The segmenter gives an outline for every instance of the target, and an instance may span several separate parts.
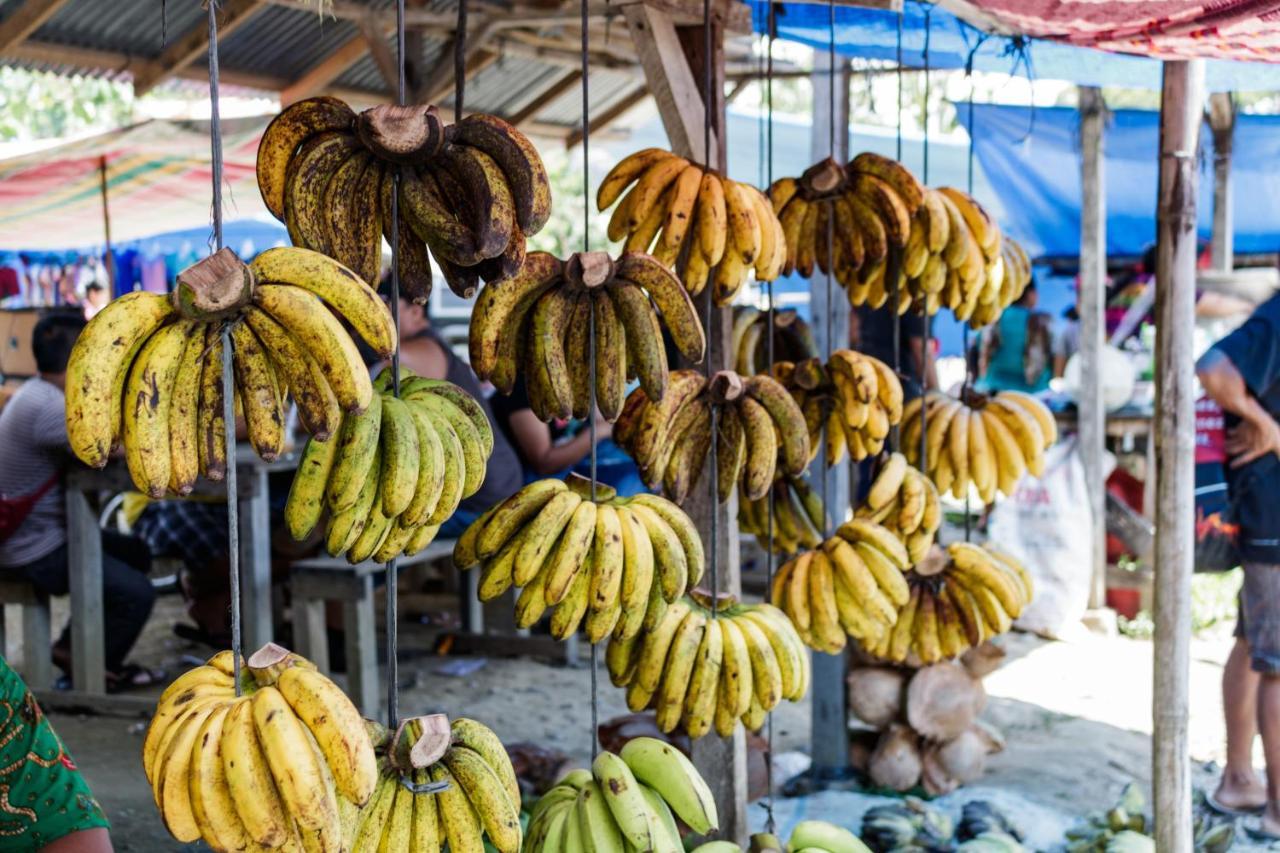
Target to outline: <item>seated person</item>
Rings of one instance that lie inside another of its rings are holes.
[[[9,529],[0,532],[0,575],[28,582],[45,595],[66,595],[70,587],[64,493],[61,480],[64,471],[75,462],[68,443],[65,420],[65,373],[71,350],[86,321],[77,312],[73,315],[51,314],[35,324],[32,344],[38,375],[24,383],[0,413],[0,494],[8,505]],[[148,577],[151,557],[141,540],[103,530],[102,580],[105,667],[109,690],[158,683],[163,674],[123,663],[151,613],[156,594]],[[53,661],[68,674],[71,665],[70,624],[54,646]]]
[[[0,851],[38,851],[42,853],[112,853],[106,816],[63,744],[20,676],[0,656],[0,788],[5,794],[4,818],[0,822]]]

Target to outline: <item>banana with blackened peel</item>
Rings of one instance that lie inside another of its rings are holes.
[[[597,485],[596,499],[591,501],[589,484],[574,478],[569,484],[553,479],[536,481],[480,517],[458,538],[453,561],[462,570],[481,567],[480,596],[484,601],[496,598],[515,585],[525,588],[516,612],[520,624],[530,625],[552,608],[552,633],[562,639],[575,632],[585,617],[589,640],[595,642],[610,634],[629,639],[640,631],[645,610],[654,590],[665,600],[675,601],[702,574],[704,559],[700,542],[691,522],[677,506],[655,495],[620,498],[605,486]]]
[[[1043,472],[1045,451],[1057,440],[1056,424],[1050,411],[1034,397],[1020,392],[1002,391],[989,396],[969,391],[963,402],[931,391],[924,406],[913,406],[903,434],[914,436],[914,441],[904,441],[905,453],[912,464],[920,466],[920,424],[923,410],[926,435],[926,459],[922,469],[942,490],[944,486],[959,500],[972,490],[986,503],[991,503],[999,492],[1011,496],[1024,475],[1038,476]]]
[[[727,597],[713,607],[710,597],[697,590],[690,597],[681,599],[668,608],[651,631],[632,638],[612,638],[605,659],[614,685],[627,688],[627,703],[633,711],[656,708],[658,728],[667,733],[679,727],[692,738],[701,737],[713,729],[727,737],[739,720],[753,730],[760,726],[755,717],[773,709],[780,700],[799,701],[808,687],[808,658],[798,633],[783,613],[768,605],[740,605]]]

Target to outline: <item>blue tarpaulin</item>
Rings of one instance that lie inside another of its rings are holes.
[[[1001,225],[1022,242],[1035,257],[1075,257],[1079,250],[1080,182],[1079,113],[1073,108],[1036,108],[989,105],[973,105],[973,133],[977,157],[990,186],[1001,201]],[[1108,254],[1137,256],[1154,243],[1157,193],[1159,114],[1152,111],[1116,110],[1109,117],[1104,136]],[[1280,145],[1280,116],[1240,114],[1237,118],[1232,159],[1234,241],[1238,254],[1280,251]],[[1200,134],[1198,227],[1202,238],[1209,239],[1212,216],[1212,141],[1207,123]],[[962,125],[968,123],[968,105],[956,105]]]
[[[867,59],[896,61],[899,18],[902,25],[903,64],[910,68],[964,69],[971,58],[973,69],[1014,74],[1031,78],[1063,80],[1083,85],[1159,89],[1161,84],[1161,61],[1143,57],[1123,55],[1047,41],[987,35],[943,9],[915,0],[907,0],[901,16],[889,11],[856,7],[790,3],[776,5],[777,37],[825,50],[829,46],[831,8],[835,17],[835,48],[840,54]],[[1206,62],[1206,82],[1210,91],[1280,90],[1280,66],[1266,64],[1210,60]],[[756,32],[767,32],[767,3],[753,2],[753,21]],[[926,17],[928,21],[928,54],[926,63]]]

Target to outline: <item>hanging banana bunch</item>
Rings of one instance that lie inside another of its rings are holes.
[[[972,486],[986,504],[994,501],[997,491],[1010,496],[1025,473],[1039,478],[1044,469],[1044,452],[1057,441],[1057,429],[1054,417],[1040,401],[1023,392],[1002,391],[990,396],[967,389],[962,400],[935,391],[912,401],[905,412],[902,442],[907,459],[930,477],[940,492],[950,491],[957,500],[966,496]],[[928,405],[925,411],[925,462],[921,464],[921,408]]]
[[[713,729],[722,736],[730,736],[739,720],[751,732],[761,729],[768,714],[781,700],[798,701],[804,697],[810,678],[808,655],[794,626],[781,611],[769,604],[739,604],[731,595],[715,600],[697,591],[671,605],[652,629],[634,637],[612,639],[606,651],[606,663],[614,686],[627,687],[626,702],[633,712],[655,708],[657,728],[666,733],[680,725],[690,738],[701,738]]]
[[[302,426],[321,443],[338,431],[344,414],[363,412],[373,401],[373,387],[359,351],[342,321],[384,358],[396,350],[396,333],[389,311],[374,290],[349,269],[323,255],[306,249],[286,247],[267,250],[246,266],[227,248],[179,274],[176,290],[168,297],[139,290],[114,300],[91,320],[76,342],[67,367],[67,432],[74,454],[89,467],[104,467],[113,448],[123,445],[131,477],[138,489],[152,498],[190,493],[200,475],[219,481],[227,468],[223,395],[234,393],[247,423],[249,441],[260,456],[270,462],[284,451],[287,398],[295,400]],[[235,387],[223,388],[221,331],[230,323]]]
[[[897,621],[899,612],[911,599],[906,573],[911,566],[908,552],[891,530],[873,521],[856,518],[841,525],[834,536],[823,542],[820,548],[805,552],[782,566],[774,577],[771,599],[791,620],[804,643],[819,651],[835,654],[844,648],[848,635],[867,648],[873,647],[887,636]]]
[[[269,211],[286,225],[293,245],[317,250],[342,262],[370,283],[379,280],[382,238],[392,239],[391,189],[395,170],[400,169],[399,270],[402,292],[415,303],[426,303],[432,285],[429,249],[452,291],[463,299],[473,296],[481,278],[490,282],[513,274],[524,261],[527,238],[541,230],[550,213],[551,192],[544,166],[533,144],[513,126],[493,115],[473,114],[452,125],[445,125],[434,106],[378,106],[357,115],[341,100],[322,96],[297,102],[280,112],[266,128],[258,149],[257,176],[261,195]]]
[[[660,488],[676,503],[682,503],[697,485],[711,447],[713,408],[718,436],[716,459],[720,502],[727,501],[741,480],[744,494],[754,500],[764,496],[780,471],[797,477],[806,469],[810,456],[809,437],[802,412],[785,388],[767,373],[744,377],[730,371],[719,371],[709,379],[697,370],[673,370],[669,390],[660,401],[652,402],[642,386],[630,393],[613,433],[613,440],[637,462],[641,476],[652,490]]]
[[[803,477],[781,476],[774,483],[769,493],[759,499],[751,499],[746,495],[743,484],[739,483],[739,529],[743,532],[755,535],[761,548],[768,549],[770,545],[769,526],[769,502],[771,494],[774,504],[774,517],[772,547],[776,553],[794,554],[801,550],[815,548],[821,544],[828,522],[822,498]]]
[[[596,362],[595,389],[597,407],[607,420],[616,420],[622,409],[627,381],[634,376],[651,399],[662,399],[667,390],[669,373],[662,331],[664,324],[682,355],[696,363],[704,357],[706,340],[691,299],[668,269],[646,254],[630,251],[614,261],[603,252],[579,253],[563,262],[548,253],[533,252],[515,275],[484,287],[472,313],[469,340],[471,366],[479,378],[490,380],[501,393],[510,393],[519,374],[525,378],[533,411],[542,420],[573,417],[586,418],[591,411],[590,365],[593,354]],[[595,352],[590,351],[591,317],[595,323]]]
[[[747,375],[769,371],[768,346],[770,334],[768,312],[749,306],[734,306],[730,350],[734,359],[733,369],[740,374]],[[793,308],[774,311],[772,333],[775,360],[799,361],[818,356],[818,351],[809,325]]]
[[[811,458],[817,454],[825,428],[827,465],[837,465],[849,454],[856,461],[879,454],[883,449],[891,428],[901,422],[903,411],[903,390],[899,379],[890,367],[874,357],[850,350],[834,350],[826,366],[817,357],[797,363],[776,362],[772,372],[774,377],[786,387],[802,412],[808,433]]]
[[[1031,578],[1019,561],[992,546],[957,542],[948,546],[946,553],[915,567],[906,577],[909,594],[892,629],[863,645],[871,655],[893,662],[918,666],[958,657],[970,648],[1010,630],[1013,621],[1032,600],[1034,590]]]
[[[906,547],[911,565],[921,563],[928,554],[942,521],[942,512],[938,490],[930,479],[908,464],[903,453],[894,452],[882,461],[864,502],[855,512],[855,517],[868,519],[889,528]]]
[[[662,264],[675,269],[689,294],[696,297],[711,281],[716,305],[729,305],[753,272],[756,281],[772,281],[781,274],[786,248],[782,228],[764,195],[755,187],[729,179],[664,149],[648,148],[625,157],[606,175],[597,191],[597,207],[602,212],[614,205],[607,231],[610,241],[624,241],[625,251],[651,252]]]
[[[644,494],[622,499],[608,486],[597,483],[593,501],[590,482],[573,474],[568,480],[544,479],[530,484],[485,513],[462,534],[455,546],[454,563],[462,571],[481,566],[478,596],[483,602],[495,599],[514,586],[521,589],[515,605],[516,625],[530,628],[552,607],[550,633],[561,641],[575,634],[584,618],[587,638],[593,644],[612,634],[626,639],[653,627],[676,600],[700,579],[706,566],[701,541],[692,521],[679,507],[658,495]]]

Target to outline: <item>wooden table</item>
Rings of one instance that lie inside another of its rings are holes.
[[[90,497],[96,493],[135,490],[124,463],[117,461],[100,470],[77,466],[66,476],[65,487],[68,544],[73,691],[60,691],[63,695],[54,697],[59,705],[80,705],[88,700],[98,708],[106,697],[102,584],[102,540],[98,514]],[[296,469],[298,453],[290,453],[271,463],[261,460],[246,443],[237,446],[239,551],[241,582],[244,647],[248,653],[272,639],[272,620],[269,501],[267,479],[270,472]],[[226,497],[225,483],[200,479],[192,495]]]

